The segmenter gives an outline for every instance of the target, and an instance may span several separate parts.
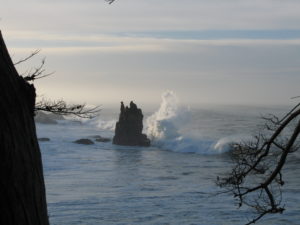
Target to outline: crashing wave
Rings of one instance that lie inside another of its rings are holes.
[[[147,118],[146,123],[146,132],[151,141],[153,145],[163,149],[169,150],[177,152],[183,152],[205,154],[217,154],[226,152],[230,150],[230,145],[234,139],[227,139],[225,138],[218,141],[213,140],[209,140],[199,137],[191,137],[185,134],[180,132],[181,128],[188,126],[192,122],[190,110],[187,108],[179,105],[178,99],[174,92],[170,91],[167,91],[162,94],[162,101],[158,110],[153,114]]]

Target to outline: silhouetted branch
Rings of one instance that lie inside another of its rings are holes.
[[[46,70],[44,69],[45,63],[45,58],[43,58],[40,65],[38,67],[30,69],[30,71],[20,75],[25,79],[25,80],[29,82],[33,82],[35,80],[43,78],[51,75],[55,73],[53,72],[49,73],[45,73]],[[21,64],[29,60],[35,56],[40,53],[41,50],[35,50],[28,56],[20,60],[15,63],[14,62],[14,66]]]
[[[37,102],[35,107],[35,111],[43,111],[50,112],[55,114],[64,115],[73,115],[82,118],[93,118],[99,114],[101,110],[99,105],[97,106],[89,108],[84,104],[68,104],[64,101],[63,100],[55,101],[50,101],[44,99],[38,102]]]
[[[14,65],[15,66],[29,60],[30,59],[36,55],[40,53],[38,52],[42,51],[39,49],[34,51],[30,54],[30,55],[24,58],[19,60],[20,61],[15,62]]]
[[[273,132],[269,136],[265,133],[261,133],[254,137],[253,141],[246,143],[234,144],[233,157],[235,165],[230,174],[226,177],[216,179],[219,186],[231,191],[238,200],[239,207],[246,205],[256,210],[258,216],[247,224],[253,224],[267,214],[274,213],[281,213],[285,210],[281,203],[282,197],[281,192],[281,188],[284,184],[283,178],[281,172],[286,162],[287,156],[292,152],[296,151],[299,147],[297,141],[300,131],[300,121],[299,119],[286,139],[285,131],[293,126],[293,122],[300,117],[300,104],[298,104],[281,119],[273,115],[270,115],[264,118],[266,122],[265,129],[269,132]]]
[[[293,99],[300,98],[300,96],[295,96],[290,99]]]
[[[45,74],[45,70],[44,68],[45,62],[45,58],[41,61],[41,65],[38,67],[34,68],[34,69],[29,71],[26,75],[23,75],[24,79],[27,81],[32,81],[46,77],[51,75],[55,73],[53,72]]]
[[[110,4],[111,4],[116,0],[104,0],[106,1]]]
[[[244,225],[249,225],[255,223],[268,213],[268,211],[266,211],[260,214],[255,218],[246,224]]]
[[[50,112],[55,114],[64,115],[73,115],[82,118],[92,118],[98,115],[101,111],[100,106],[89,108],[84,104],[68,104],[64,101],[62,100],[56,101],[52,101],[44,99],[38,101],[35,106],[35,111],[43,111]],[[55,72],[49,73],[45,73],[46,70],[44,69],[45,63],[45,58],[43,58],[39,66],[22,75],[25,81],[30,82],[32,82],[38,79],[44,78],[53,74]],[[22,59],[15,63],[14,64],[14,65],[18,65],[25,62],[29,60],[40,52],[40,50],[37,50],[33,52],[28,56]]]

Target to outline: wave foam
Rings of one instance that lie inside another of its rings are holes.
[[[115,130],[115,127],[117,120],[113,119],[114,120],[104,120],[98,117],[91,119],[81,119],[81,121],[80,122],[86,125],[90,126],[95,127],[102,130],[113,131]]]
[[[117,121],[115,120],[106,120],[108,121],[102,120],[98,120],[96,124],[97,127],[104,130],[108,130],[113,131],[115,130],[115,126]]]
[[[169,150],[177,152],[195,153],[202,154],[219,154],[230,150],[229,145],[233,141],[230,139],[223,139],[216,141],[198,138],[193,138],[181,133],[180,131],[182,127],[186,127],[190,122],[191,116],[190,109],[178,105],[178,99],[173,91],[167,91],[162,94],[162,101],[159,109],[154,114],[147,118],[146,123],[146,132],[148,136],[151,140],[153,145],[163,149]]]

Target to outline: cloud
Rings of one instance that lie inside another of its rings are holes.
[[[49,35],[41,32],[25,32],[11,31],[4,35],[7,40],[8,45],[14,53],[28,53],[35,49],[42,49],[43,53],[48,55],[55,54],[83,54],[84,52],[97,53],[117,53],[121,54],[128,53],[143,52],[147,53],[156,52],[193,52],[202,51],[210,47],[254,47],[261,46],[265,48],[275,46],[300,46],[300,38],[292,39],[285,38],[283,39],[279,39],[275,35],[274,39],[246,39],[230,38],[235,36],[230,34],[228,39],[221,36],[217,39],[197,39],[197,37],[184,36],[185,32],[184,31],[180,39],[172,35],[160,37],[155,37],[156,32],[152,33],[152,32],[147,33],[148,37],[144,35],[136,35],[132,34],[128,35],[112,35],[108,34],[104,35],[76,35],[54,34]]]
[[[249,1],[239,0],[184,0],[167,0],[163,1],[155,0],[120,0],[109,6],[104,0],[91,1],[82,1],[66,0],[60,1],[42,0],[29,0],[25,1],[17,0],[11,0],[9,1],[1,0],[1,15],[2,19],[1,26],[8,30],[27,30],[42,31],[46,33],[54,32],[77,33],[87,32],[88,33],[141,31],[154,30],[187,30],[228,29],[300,29],[300,13],[300,2],[295,0],[253,0]]]
[[[58,36],[50,37],[47,41],[55,43],[62,40],[70,46],[50,47],[42,48],[41,54],[47,56],[46,70],[51,71],[57,71],[52,77],[40,80],[37,84],[39,94],[46,94],[46,96],[63,96],[67,99],[96,103],[111,102],[117,102],[121,99],[128,101],[135,99],[139,101],[154,102],[159,99],[160,93],[166,89],[172,89],[179,95],[183,102],[238,103],[267,103],[281,103],[298,94],[300,78],[300,40],[288,40],[244,39],[236,40],[232,39],[212,40],[190,40],[108,36],[103,37],[79,36]],[[33,50],[18,46],[9,50],[16,55]],[[20,71],[26,70],[26,64]],[[157,49],[151,47],[157,45]]]
[[[57,98],[64,95],[67,100],[92,101],[99,104],[103,101],[118,102],[125,97],[129,100],[137,98],[141,101],[159,101],[161,92],[167,89],[173,89],[184,102],[237,103],[257,102],[264,103],[283,103],[292,96],[299,95],[300,71],[300,23],[300,1],[296,0],[225,0],[118,0],[111,6],[100,0],[30,0],[26,1],[16,0],[0,0],[1,29],[11,53],[17,58],[30,52],[35,49],[42,49],[41,55],[47,56],[46,70],[51,71],[58,71],[51,77],[39,80],[36,84],[38,93]],[[39,61],[35,60],[19,67],[19,71],[25,71]]]

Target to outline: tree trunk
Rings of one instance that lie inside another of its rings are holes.
[[[34,122],[35,90],[34,86],[26,82],[17,72],[10,57],[0,30],[0,211],[0,225],[49,225],[47,211],[46,198],[41,156],[39,146],[37,141],[35,124]]]

